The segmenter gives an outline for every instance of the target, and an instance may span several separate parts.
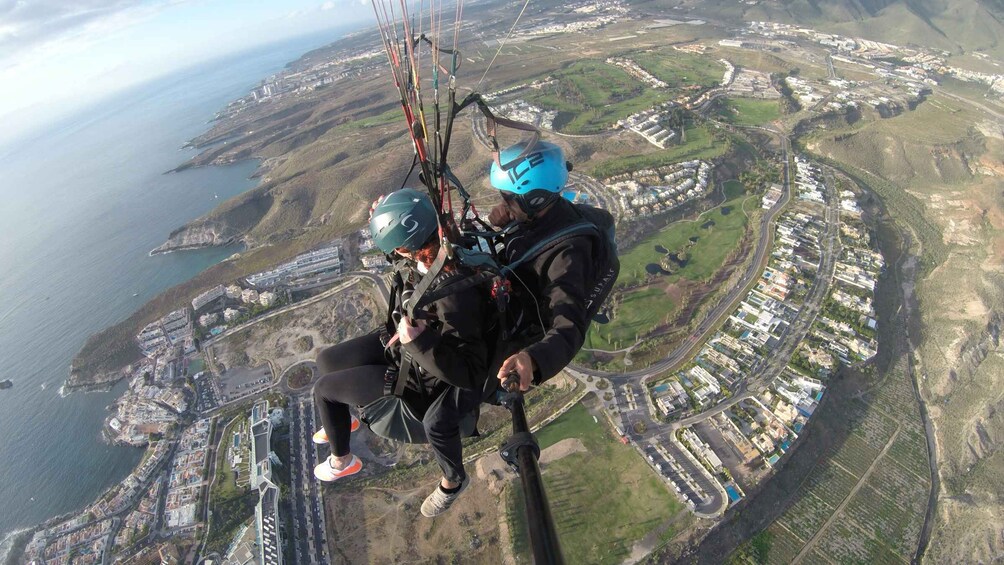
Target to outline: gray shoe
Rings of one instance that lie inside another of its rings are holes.
[[[421,507],[421,514],[426,517],[432,518],[441,514],[447,510],[469,485],[470,481],[470,476],[464,478],[458,491],[450,494],[445,493],[438,484],[434,490],[424,501]]]

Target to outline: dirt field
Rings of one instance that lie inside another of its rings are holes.
[[[214,358],[228,367],[255,366],[271,362],[277,376],[296,362],[314,359],[323,348],[374,329],[380,322],[376,313],[381,310],[368,286],[361,284],[356,284],[343,291],[323,300],[263,321],[212,346]]]
[[[461,563],[503,564],[510,543],[504,522],[504,499],[516,476],[507,469],[497,453],[490,453],[468,466],[472,479],[470,487],[450,511],[434,519],[423,518],[419,512],[422,501],[436,485],[439,474],[431,468],[426,472],[399,472],[397,478],[386,477],[387,484],[379,486],[369,483],[361,488],[353,488],[349,483],[328,491],[326,510],[330,530],[329,545],[334,563]],[[544,465],[585,449],[579,439],[569,439],[543,450],[540,460]]]

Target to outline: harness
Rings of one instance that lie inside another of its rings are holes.
[[[425,311],[425,306],[448,295],[468,289],[486,280],[476,274],[468,275],[461,272],[444,273],[440,264],[438,275],[431,270],[423,276],[414,289],[408,287],[413,273],[413,269],[406,261],[400,260],[394,263],[391,292],[389,297],[387,326],[395,328],[404,315],[412,319],[432,320],[436,318]],[[414,374],[423,401],[428,402],[430,398],[430,391],[426,388],[423,377],[426,372],[412,357],[405,347],[398,346],[391,350],[384,341],[390,367],[385,377],[384,394],[403,397],[410,374]],[[422,296],[418,295],[421,288]]]
[[[423,307],[453,292],[459,292],[478,285],[490,284],[495,306],[502,322],[507,311],[512,284],[509,277],[520,267],[534,260],[544,253],[573,238],[585,235],[602,240],[604,235],[600,227],[579,213],[578,220],[550,234],[515,257],[508,260],[500,259],[498,252],[486,252],[452,245],[452,254],[460,264],[473,271],[471,275],[432,290],[435,284],[449,254],[442,251],[430,267],[429,272],[415,288],[404,308],[409,317],[416,319]],[[608,279],[608,273],[597,273],[596,279],[612,286],[613,281]],[[588,297],[592,302],[602,292],[598,289],[592,289]],[[503,340],[511,337],[511,329],[503,323]],[[614,257],[606,259],[608,264],[612,258],[616,263],[616,250],[612,249]],[[499,234],[494,234],[495,238],[508,231],[504,230]],[[617,267],[612,267],[612,271],[616,274]],[[608,238],[612,240],[612,234],[607,234]],[[609,289],[601,295],[605,297]]]

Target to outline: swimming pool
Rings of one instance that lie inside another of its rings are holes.
[[[725,491],[727,492],[730,502],[733,503],[739,500],[741,496],[738,491],[734,486],[730,485],[725,487]]]

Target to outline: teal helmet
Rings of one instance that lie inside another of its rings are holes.
[[[423,247],[438,229],[438,214],[429,196],[423,192],[412,188],[405,188],[386,195],[375,206],[370,218],[370,232],[375,245],[388,255],[398,248],[404,248],[414,252]]]
[[[523,211],[531,217],[557,199],[565,186],[570,169],[570,164],[566,162],[563,150],[556,144],[540,141],[528,149],[526,143],[519,143],[503,150],[499,156],[499,160],[491,165],[490,178],[492,186],[501,191],[504,198],[515,200]]]

